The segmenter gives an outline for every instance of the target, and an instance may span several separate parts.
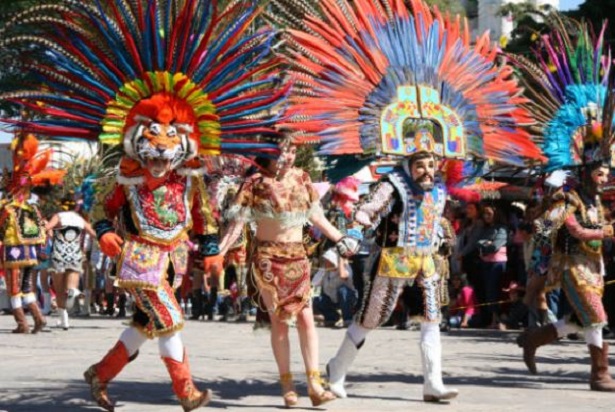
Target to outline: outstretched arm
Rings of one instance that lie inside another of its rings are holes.
[[[595,240],[601,240],[607,237],[613,237],[613,225],[606,225],[602,228],[594,229],[584,228],[577,220],[574,214],[570,214],[565,220],[565,224],[568,230],[572,236],[579,239],[584,241]]]
[[[104,198],[104,199],[94,210],[94,216],[97,220],[94,226],[94,229],[102,252],[109,257],[114,257],[120,254],[123,241],[115,232],[113,221],[119,214],[126,201],[126,197],[122,185],[116,184]]]
[[[383,216],[389,212],[394,200],[393,198],[394,188],[389,182],[380,182],[370,194],[365,201],[359,204],[355,213],[355,221],[363,226],[374,228],[379,224]]]

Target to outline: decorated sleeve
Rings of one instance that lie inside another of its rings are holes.
[[[374,228],[379,224],[383,216],[389,213],[393,204],[394,198],[393,199],[394,187],[388,182],[380,182],[367,198],[366,200],[358,205],[355,215],[355,221],[364,226]]]
[[[96,203],[93,213],[93,220],[96,221],[94,227],[98,240],[105,234],[114,231],[113,222],[120,212],[123,207],[126,203],[126,197],[123,186],[119,184],[115,184],[107,191],[102,196],[102,200]]]
[[[196,190],[194,191],[192,207],[193,230],[196,235],[199,245],[199,252],[204,256],[214,256],[219,254],[219,236],[218,225],[215,219],[206,189],[203,180],[199,178],[194,178]]]
[[[597,240],[601,240],[605,237],[603,229],[591,229],[583,227],[577,220],[574,214],[569,214],[565,221],[565,224],[570,234],[574,237],[583,241]]]

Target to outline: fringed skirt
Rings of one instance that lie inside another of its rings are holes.
[[[254,278],[257,286],[261,293],[265,291],[272,294],[273,300],[273,309],[277,316],[283,319],[292,319],[310,303],[311,291],[310,266],[303,243],[299,242],[267,242],[259,241],[252,261]]]
[[[602,300],[604,285],[603,279],[600,273],[587,273],[587,267],[578,267],[563,271],[561,281],[561,285],[568,301],[574,310],[576,318],[582,327],[601,327],[607,325],[607,317]]]

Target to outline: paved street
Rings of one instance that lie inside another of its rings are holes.
[[[478,331],[458,331],[444,335],[445,382],[460,389],[460,397],[448,406],[423,404],[421,390],[421,370],[418,347],[418,332],[383,329],[371,333],[349,377],[349,398],[326,405],[328,411],[473,411],[614,411],[615,395],[588,391],[589,358],[584,343],[568,341],[545,348],[539,354],[539,376],[531,376],[525,370],[520,357],[520,350],[513,344],[515,333]],[[50,333],[26,336],[9,334],[14,325],[11,316],[0,316],[0,411],[20,412],[99,411],[90,400],[82,375],[87,366],[96,361],[114,344],[124,326],[120,320],[103,318],[79,319],[73,321],[74,328],[67,332],[55,329]],[[199,386],[212,388],[216,397],[206,409],[232,411],[276,411],[282,405],[274,362],[269,347],[269,336],[265,331],[252,332],[252,324],[190,321],[184,330],[183,336],[188,348],[194,376]],[[110,393],[118,403],[117,412],[149,411],[154,412],[182,411],[174,399],[166,370],[158,356],[157,345],[150,341],[142,348],[139,358],[128,366],[110,386]],[[325,410],[310,407],[296,336],[293,332],[293,368],[301,397],[299,410]],[[320,328],[322,366],[335,352],[345,331]]]

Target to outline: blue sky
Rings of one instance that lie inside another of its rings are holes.
[[[583,0],[560,0],[560,10],[564,10],[575,9],[581,4],[585,1]]]

